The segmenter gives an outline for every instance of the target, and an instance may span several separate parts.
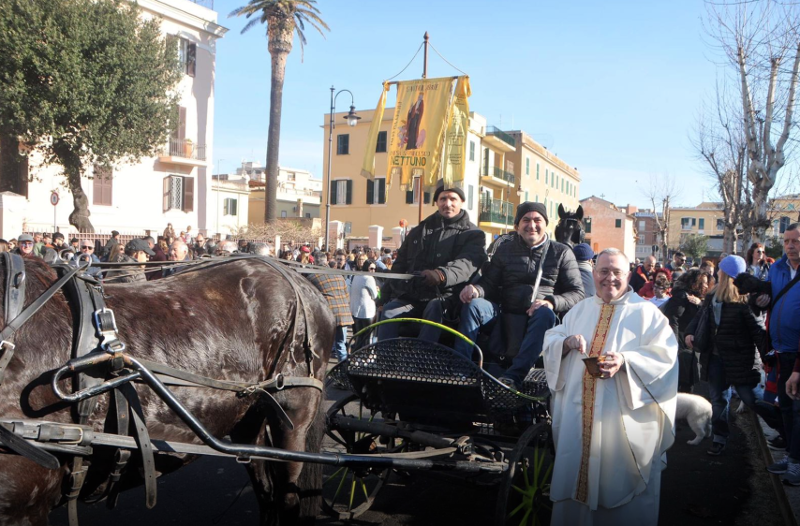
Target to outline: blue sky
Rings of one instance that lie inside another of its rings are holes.
[[[428,30],[432,45],[451,63],[471,76],[470,109],[486,116],[488,123],[503,129],[523,129],[581,172],[581,196],[600,195],[618,204],[648,205],[642,191],[652,176],[673,175],[683,188],[678,204],[693,205],[713,195],[711,183],[691,146],[690,137],[702,104],[713,92],[718,70],[702,26],[704,8],[701,0],[644,1],[574,1],[556,2],[496,0],[492,2],[438,0],[393,2],[374,0],[320,0],[317,5],[331,29],[324,38],[307,25],[304,61],[297,39],[287,64],[284,90],[280,164],[308,170],[322,178],[323,124],[330,106],[330,86],[352,90],[357,110],[374,109],[384,79],[394,76],[410,61]],[[243,159],[264,162],[267,138],[270,61],[264,27],[257,27],[242,35],[245,18],[226,18],[244,0],[214,0],[222,25],[231,29],[217,45],[214,171],[232,172]],[[428,77],[459,74],[431,50]],[[400,78],[418,78],[422,73],[422,51]],[[350,102],[345,93],[338,98],[336,111],[347,111]]]

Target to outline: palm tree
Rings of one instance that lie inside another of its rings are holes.
[[[319,16],[319,10],[315,6],[317,0],[251,0],[248,4],[231,12],[229,16],[245,16],[249,19],[254,16],[241,31],[242,35],[259,23],[267,25],[268,49],[271,56],[271,88],[268,138],[266,162],[266,191],[265,222],[273,221],[276,217],[277,203],[277,180],[279,169],[279,154],[282,99],[286,60],[292,49],[294,32],[297,32],[302,52],[306,43],[304,32],[306,22],[324,36],[322,29],[331,30]]]

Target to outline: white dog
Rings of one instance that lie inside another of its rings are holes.
[[[676,420],[681,419],[685,419],[697,436],[693,439],[686,442],[691,445],[698,445],[706,437],[710,437],[712,433],[711,428],[712,407],[709,401],[701,396],[680,392],[677,396]]]

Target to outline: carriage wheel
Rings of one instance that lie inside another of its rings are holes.
[[[549,524],[552,507],[550,499],[550,484],[554,460],[554,450],[551,426],[546,422],[540,422],[529,427],[521,436],[508,458],[509,468],[504,475],[499,489],[495,517],[495,526],[545,526]]]
[[[369,509],[388,477],[391,470],[386,468],[361,467],[357,468],[341,467],[326,467],[323,478],[323,508],[326,513],[340,520],[351,520],[361,515]],[[327,437],[334,445],[326,444],[326,450],[342,453],[365,455],[396,451],[394,439],[386,440],[377,435],[336,429],[329,426],[326,432]],[[329,418],[335,414],[360,418],[366,420],[372,420],[381,413],[370,413],[356,395],[351,395],[333,404],[327,413]]]

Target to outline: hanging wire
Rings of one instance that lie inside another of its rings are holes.
[[[390,81],[402,74],[411,64],[419,53],[420,49],[421,49],[424,44],[420,44],[420,46],[413,57],[412,58],[409,62],[399,73],[394,76],[387,79],[386,80],[386,81]]]
[[[469,75],[467,73],[460,69],[455,66],[444,58],[442,54],[434,47],[432,43],[429,42],[430,47],[437,53],[437,55],[449,65],[453,68],[465,75]]]

